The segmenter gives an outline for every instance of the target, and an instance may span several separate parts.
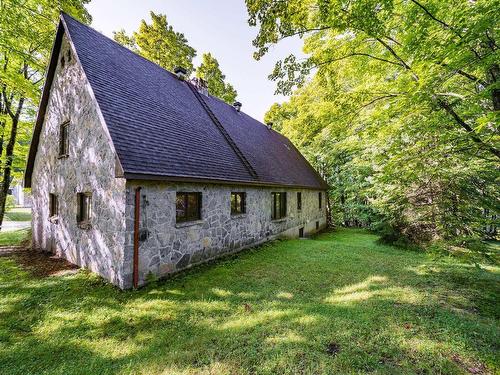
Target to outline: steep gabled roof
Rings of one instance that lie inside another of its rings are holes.
[[[214,97],[199,95],[186,81],[181,81],[173,74],[127,49],[110,39],[63,13],[58,29],[39,110],[25,176],[25,186],[29,187],[40,134],[63,34],[68,35],[95,96],[126,178],[137,179],[174,179],[201,180],[268,185],[292,186],[322,189],[326,188],[326,184],[288,139],[247,115]]]

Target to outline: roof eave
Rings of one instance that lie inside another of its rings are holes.
[[[328,190],[328,185],[320,186],[313,186],[293,184],[279,183],[260,181],[241,180],[209,178],[197,176],[163,175],[145,173],[125,172],[124,176],[127,180],[140,181],[152,181],[175,182],[200,183],[228,185],[239,185],[250,186],[267,187],[290,188],[300,189],[319,190]]]

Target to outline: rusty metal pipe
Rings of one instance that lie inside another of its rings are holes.
[[[136,288],[138,287],[139,279],[139,231],[140,209],[140,195],[141,187],[137,187],[135,190],[134,228],[134,240],[133,263],[133,287]]]

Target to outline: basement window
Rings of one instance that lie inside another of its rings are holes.
[[[201,213],[202,193],[198,192],[178,192],[176,196],[176,222],[179,223],[183,222],[201,220]]]
[[[58,215],[58,197],[56,194],[50,193],[49,196],[49,218],[51,221],[57,217]]]
[[[275,220],[281,219],[285,217],[286,217],[287,208],[286,205],[287,200],[286,199],[286,193],[284,192],[273,192],[272,195],[272,219]]]
[[[231,215],[235,215],[242,214],[246,213],[246,193],[244,192],[231,192]]]
[[[302,210],[302,194],[301,192],[297,192],[297,210],[300,211]]]
[[[59,140],[59,158],[68,157],[69,153],[69,139],[68,134],[70,121],[67,121],[60,125]]]
[[[77,193],[77,220],[78,226],[84,229],[88,229],[90,227],[90,223],[92,204],[92,193],[87,192]]]

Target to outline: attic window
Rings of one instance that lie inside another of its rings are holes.
[[[60,125],[59,140],[59,158],[68,157],[69,153],[69,139],[68,134],[70,121],[67,121]]]
[[[60,61],[61,67],[62,68],[66,67],[65,66],[65,60],[64,56],[62,56]]]
[[[67,54],[67,59],[68,63],[70,63],[72,59],[72,54],[70,49],[68,49]]]

